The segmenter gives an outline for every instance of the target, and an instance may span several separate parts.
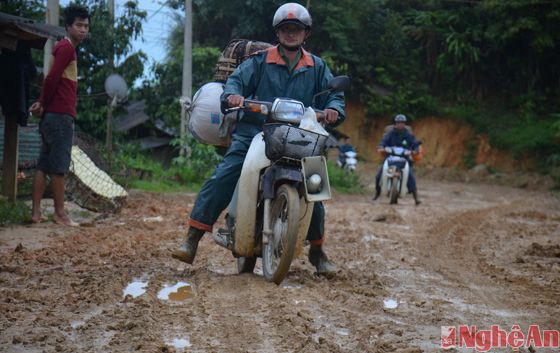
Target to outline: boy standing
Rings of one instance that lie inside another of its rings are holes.
[[[77,226],[78,224],[70,219],[64,210],[64,180],[70,166],[74,124],[76,113],[77,89],[77,57],[75,49],[86,37],[89,29],[89,15],[87,9],[79,5],[71,4],[65,9],[65,24],[67,36],[58,42],[53,49],[50,69],[42,87],[39,100],[30,107],[30,111],[33,115],[41,117],[40,128],[42,139],[42,146],[33,183],[32,200],[32,222],[36,223],[41,221],[41,214],[40,203],[47,185],[46,180],[46,175],[50,175],[55,211],[53,218],[54,222],[70,226]]]

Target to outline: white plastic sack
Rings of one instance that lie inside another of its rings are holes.
[[[225,126],[224,116],[221,112],[220,107],[220,97],[223,92],[223,83],[211,82],[202,86],[195,94],[193,98],[192,108],[188,125],[189,130],[197,140],[203,143],[219,146],[229,146],[231,141],[230,134],[231,130],[230,126]]]
[[[305,111],[302,119],[300,122],[299,128],[317,133],[326,136],[330,135],[321,125],[321,124],[317,122],[316,112],[309,106]]]

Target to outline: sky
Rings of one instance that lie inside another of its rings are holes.
[[[149,77],[149,69],[153,62],[162,61],[165,57],[165,40],[174,22],[173,17],[173,11],[168,7],[163,5],[165,0],[139,0],[139,8],[147,12],[147,16],[145,20],[142,24],[143,31],[140,37],[132,43],[133,47],[133,51],[142,50],[148,55],[148,61],[145,65],[144,73],[144,77]],[[118,16],[127,0],[115,0],[115,14]],[[59,0],[60,6],[66,6],[71,0]],[[44,0],[45,6],[48,1]],[[138,85],[139,81],[134,84]]]

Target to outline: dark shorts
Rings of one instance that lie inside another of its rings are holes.
[[[49,174],[64,174],[68,172],[71,160],[71,151],[73,140],[74,120],[72,116],[64,114],[54,113],[47,113],[42,117],[39,128],[42,139],[41,151],[37,165],[37,169]]]

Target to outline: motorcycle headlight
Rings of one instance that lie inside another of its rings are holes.
[[[301,102],[293,100],[277,98],[273,103],[271,111],[271,115],[273,119],[278,121],[290,123],[299,124],[304,114],[305,107]]]
[[[320,175],[318,174],[312,174],[307,180],[307,188],[310,194],[311,193],[317,193],[322,190],[321,189],[322,183],[322,179]]]

